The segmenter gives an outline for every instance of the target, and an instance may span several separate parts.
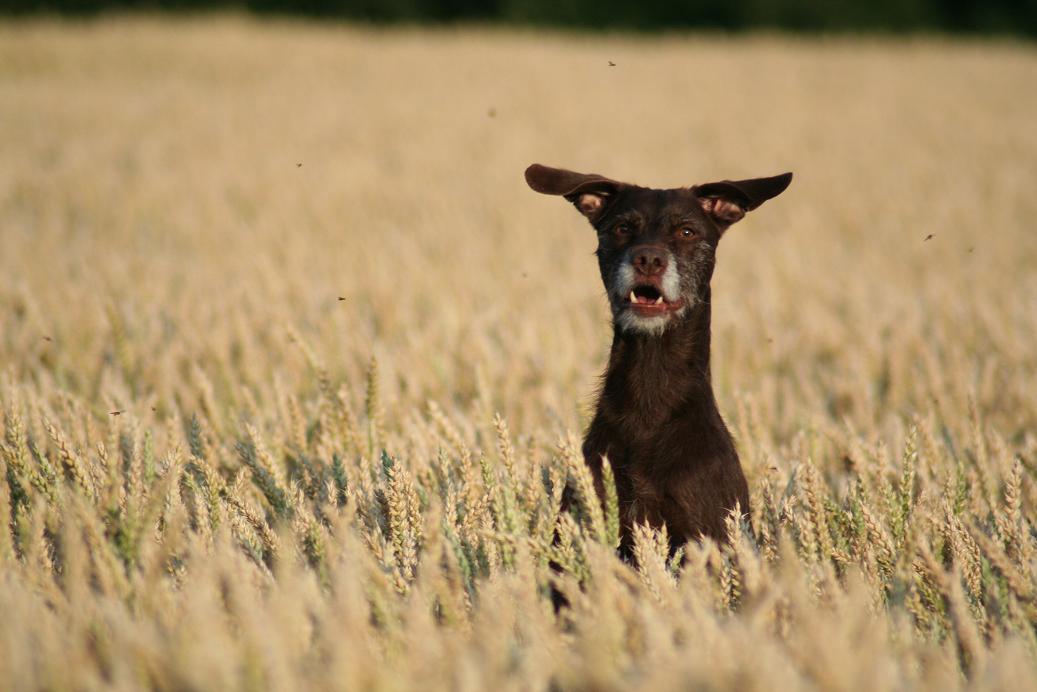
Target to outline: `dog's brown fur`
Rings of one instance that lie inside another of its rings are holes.
[[[576,173],[535,164],[526,170],[526,182],[537,192],[565,196],[591,222],[598,234],[597,257],[614,316],[614,339],[595,414],[583,444],[584,457],[594,477],[599,496],[604,497],[602,462],[607,458],[616,479],[621,521],[621,555],[631,555],[633,525],[644,521],[655,528],[666,524],[673,552],[686,542],[704,536],[726,541],[725,520],[731,510],[749,511],[749,490],[732,439],[717,408],[710,377],[710,285],[717,243],[730,225],[789,186],[791,174],[741,181],[726,181],[688,188],[658,190],[620,183],[600,175]]]

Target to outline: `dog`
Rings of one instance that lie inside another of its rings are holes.
[[[688,541],[708,537],[726,543],[725,519],[735,510],[749,516],[748,486],[732,438],[718,410],[711,383],[710,366],[711,281],[719,242],[730,226],[789,186],[793,174],[736,181],[722,181],[676,189],[655,189],[619,182],[603,176],[532,164],[525,172],[526,183],[536,192],[564,197],[591,223],[598,236],[596,256],[611,309],[614,334],[609,360],[597,400],[595,415],[585,435],[582,450],[600,499],[605,500],[602,466],[605,460],[611,465],[618,495],[621,530],[620,556],[632,560],[634,524],[668,528],[671,556]]]

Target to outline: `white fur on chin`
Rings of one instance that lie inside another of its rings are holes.
[[[663,334],[671,319],[671,315],[644,317],[634,314],[632,310],[628,309],[624,309],[619,314],[616,319],[618,326],[625,331],[643,333],[652,336],[657,336]]]

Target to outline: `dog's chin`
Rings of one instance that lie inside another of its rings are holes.
[[[623,332],[642,334],[650,336],[657,336],[663,334],[671,321],[671,315],[667,314],[648,317],[641,316],[629,309],[625,309],[616,316],[616,324]]]

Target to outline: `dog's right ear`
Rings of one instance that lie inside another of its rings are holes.
[[[530,188],[540,193],[562,196],[575,205],[578,210],[593,223],[600,219],[608,205],[613,199],[623,184],[597,174],[583,174],[563,169],[553,168],[534,163],[525,170],[525,179]]]

